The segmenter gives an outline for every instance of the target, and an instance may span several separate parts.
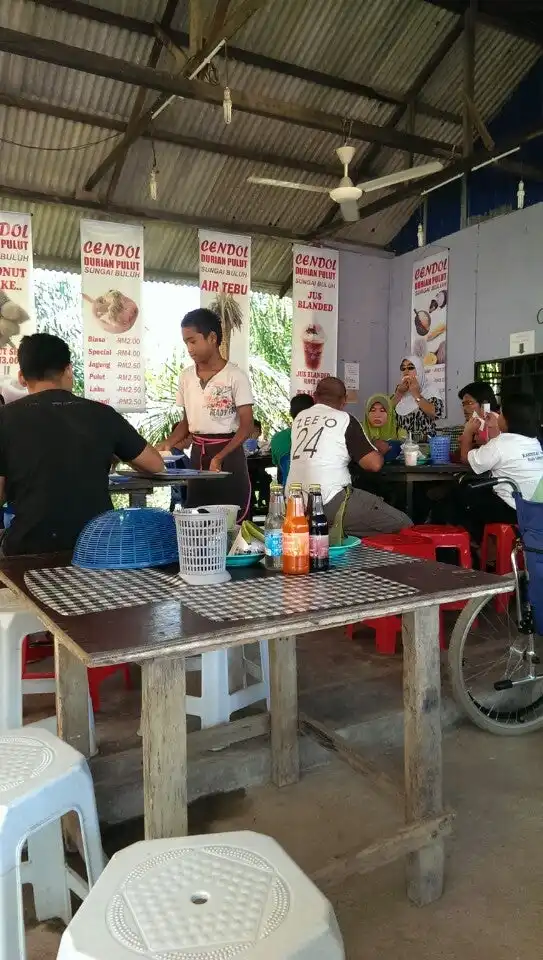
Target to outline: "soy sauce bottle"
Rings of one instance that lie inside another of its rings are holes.
[[[307,514],[309,526],[309,554],[310,572],[324,571],[329,569],[329,530],[327,518],[324,512],[321,488],[319,484],[314,484],[309,486],[309,492],[307,508]]]

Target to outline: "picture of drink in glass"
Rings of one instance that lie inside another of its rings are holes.
[[[307,325],[303,332],[304,359],[306,368],[312,370],[317,370],[321,365],[323,349],[326,339],[323,328],[320,324],[315,322]]]

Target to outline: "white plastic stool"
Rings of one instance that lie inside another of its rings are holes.
[[[3,588],[0,592],[0,731],[17,728],[22,725],[22,706],[23,684],[21,676],[22,664],[22,646],[24,637],[32,633],[43,632],[44,627],[40,620],[9,590]],[[34,684],[47,684],[48,686],[33,687],[24,692],[54,692],[54,681],[29,681]]]
[[[102,872],[104,863],[92,779],[85,759],[71,747],[45,730],[34,727],[0,734],[0,960],[22,960],[26,957],[21,884],[30,882],[34,887],[37,920],[59,917],[68,923],[71,916],[70,889],[83,898]],[[60,817],[74,810],[79,818],[84,846],[88,885],[65,865]],[[21,853],[28,840],[28,861],[21,862]]]
[[[256,643],[239,648],[226,649],[205,653],[198,657],[188,658],[187,670],[201,669],[201,696],[186,696],[186,714],[200,717],[202,729],[228,722],[232,713],[259,701],[266,700],[269,709],[269,698],[270,694],[268,644],[265,639],[259,642],[260,663],[255,663],[246,653],[250,647],[256,647]],[[241,676],[237,678],[241,686],[230,693],[230,673],[237,672],[230,668],[238,653],[242,653],[241,666]],[[248,676],[256,679],[257,683],[247,684]]]
[[[45,626],[9,589],[0,589],[0,732],[21,728],[23,721],[23,696],[27,694],[56,693],[55,679],[21,680],[23,637],[33,633],[43,632]],[[95,733],[94,714],[89,696],[89,717],[90,749],[91,755],[97,752]],[[43,727],[56,732],[56,717],[52,716],[29,725],[33,727]]]
[[[273,839],[251,832],[234,832],[221,834],[137,843],[115,855],[63,935],[57,960],[133,960],[138,957],[166,960],[286,960],[343,960],[344,954],[341,935],[330,903]]]

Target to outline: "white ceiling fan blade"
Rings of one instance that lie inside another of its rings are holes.
[[[341,202],[340,206],[341,214],[345,222],[355,222],[359,220],[360,214],[357,200],[349,200]]]
[[[323,194],[329,194],[329,188],[315,185],[289,181],[277,180],[270,178],[265,178],[250,176],[246,180],[251,183],[260,185],[285,188]]]
[[[392,173],[357,185],[364,193],[386,188],[386,187],[416,179],[436,173],[443,169],[444,164],[438,161],[436,161]]]

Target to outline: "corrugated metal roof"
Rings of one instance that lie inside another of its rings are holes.
[[[405,93],[456,22],[456,16],[420,0],[315,0],[277,0],[256,14],[235,37],[235,44],[250,51],[362,83]],[[158,208],[192,217],[277,228],[292,235],[308,234],[332,208],[326,195],[248,185],[249,174],[334,186],[331,178],[159,142],[156,146],[159,170]],[[48,194],[79,195],[87,178],[118,141],[97,121],[91,126],[0,105],[0,162],[3,182]],[[235,112],[231,126],[224,126],[221,109],[179,98],[160,116],[160,127],[180,134],[328,165],[334,164],[338,136],[287,123]],[[134,86],[6,54],[0,54],[0,90],[127,122],[137,92]],[[58,11],[27,0],[0,0],[0,22],[28,34],[52,39],[144,65],[154,44],[151,37]],[[388,123],[395,106],[241,63],[230,63],[230,87],[380,125]],[[492,118],[539,56],[539,47],[485,26],[477,31],[476,104],[485,122]],[[3,201],[3,207],[33,210],[36,256],[60,263],[77,261],[79,220],[86,212],[58,204]],[[146,225],[146,264],[150,271],[188,276],[197,274],[196,229],[182,224],[152,223]],[[147,191],[153,152],[149,141],[139,140],[130,150],[115,195],[116,204],[126,207],[153,207]],[[421,95],[426,102],[447,111],[462,112],[462,44],[459,40],[442,61]],[[336,239],[387,245],[418,203],[416,197],[342,230]],[[255,235],[253,247],[253,277],[261,283],[280,284],[289,275],[289,244]],[[151,22],[162,17],[167,0],[95,0],[104,9]],[[462,128],[418,113],[415,133],[458,145]],[[406,153],[382,148],[370,174],[379,174],[398,169],[406,164]],[[181,3],[173,25],[186,30],[186,5]],[[357,143],[356,166],[371,147]],[[170,56],[163,53],[160,68],[173,68]],[[85,147],[62,153],[52,148]],[[407,128],[407,117],[397,127]]]

